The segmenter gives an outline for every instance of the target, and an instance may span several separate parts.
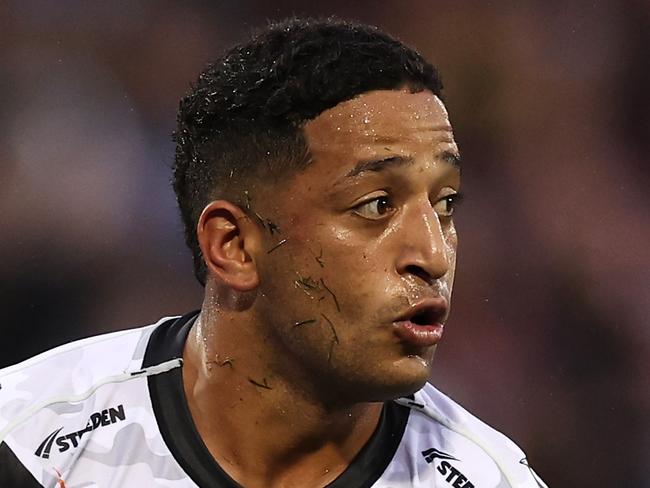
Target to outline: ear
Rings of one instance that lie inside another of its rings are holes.
[[[197,226],[197,234],[199,245],[209,273],[234,290],[243,292],[252,290],[259,285],[259,276],[255,262],[253,258],[261,247],[261,236],[258,228],[239,207],[225,200],[218,200],[212,202],[205,207],[199,219]]]

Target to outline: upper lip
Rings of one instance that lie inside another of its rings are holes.
[[[403,314],[396,319],[396,321],[410,321],[420,325],[432,325],[438,323],[442,323],[446,317],[448,309],[448,303],[446,299],[442,297],[425,299],[413,305]]]

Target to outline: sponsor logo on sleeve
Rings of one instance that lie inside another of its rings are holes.
[[[52,448],[55,444],[59,454],[79,446],[79,442],[84,435],[99,428],[114,424],[125,420],[126,417],[123,405],[116,406],[91,414],[85,427],[78,431],[60,434],[62,427],[54,431],[44,439],[35,452],[36,456],[46,459],[49,459]]]
[[[434,448],[430,448],[421,452],[427,463],[435,465],[434,460],[439,459],[440,461],[435,468],[444,478],[447,483],[454,488],[475,488],[475,485],[458,469],[452,465],[450,461],[460,461],[460,460],[449,454]]]

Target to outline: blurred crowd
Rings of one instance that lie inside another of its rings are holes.
[[[7,1],[0,3],[0,312],[1,321],[0,368],[72,339],[147,323],[199,307],[203,290],[194,280],[169,179],[173,152],[171,138],[178,101],[204,65],[255,27],[293,14],[336,15],[376,24],[419,50],[442,70],[447,104],[463,156],[464,202],[457,221],[461,241],[452,315],[432,373],[432,382],[477,415],[517,441],[528,453],[530,462],[551,487],[641,487],[650,484],[650,274],[650,166],[650,64],[650,5],[644,0],[550,2],[534,0],[516,2],[468,0],[356,2],[239,1]]]

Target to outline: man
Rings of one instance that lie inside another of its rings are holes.
[[[460,156],[441,96],[441,84],[435,69],[411,49],[373,28],[336,21],[291,20],[274,25],[209,66],[180,104],[174,184],[198,278],[206,288],[202,310],[145,327],[71,343],[1,372],[0,427],[3,486],[192,487],[543,487],[520,449],[425,382],[449,312],[458,243],[452,215],[459,197]]]

